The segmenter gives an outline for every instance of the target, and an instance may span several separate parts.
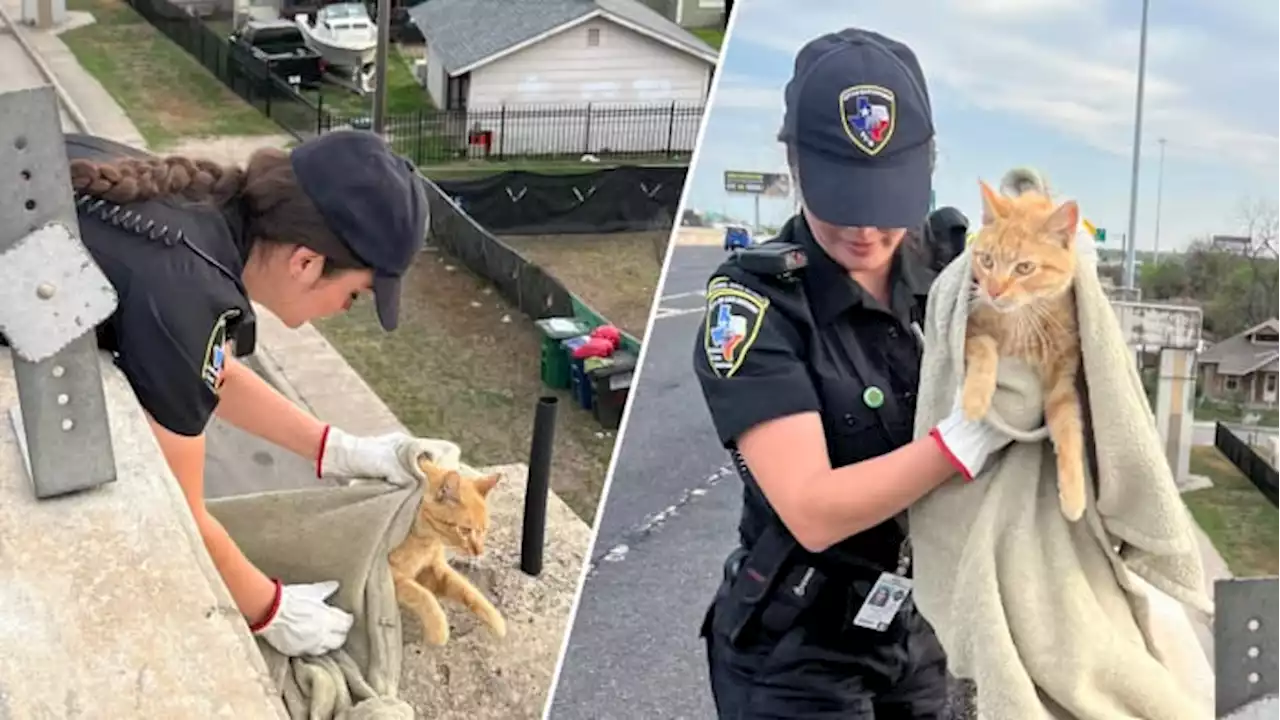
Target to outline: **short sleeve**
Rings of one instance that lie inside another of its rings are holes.
[[[719,438],[725,447],[732,447],[741,434],[760,423],[790,415],[819,410],[820,404],[801,351],[802,339],[793,322],[774,307],[767,296],[719,274],[708,283],[705,316],[697,335],[694,351],[694,369]]]
[[[189,298],[165,298],[163,292],[152,292],[139,288],[129,293],[122,304],[118,333],[119,338],[117,363],[130,383],[142,407],[162,426],[178,435],[195,436],[203,433],[218,403],[217,391],[225,364],[229,322],[238,314],[238,310],[216,311]]]

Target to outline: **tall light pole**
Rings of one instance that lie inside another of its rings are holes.
[[[1156,212],[1154,230],[1154,254],[1153,263],[1158,265],[1160,258],[1160,229],[1162,198],[1162,192],[1166,139],[1159,137],[1160,154],[1158,175]]]
[[[1135,287],[1136,241],[1136,214],[1138,195],[1143,103],[1145,76],[1149,0],[1143,0],[1136,101],[1131,184],[1126,253],[1124,269],[1124,287],[1131,290]]]

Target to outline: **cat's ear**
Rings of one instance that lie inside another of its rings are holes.
[[[982,225],[989,225],[997,220],[1006,217],[1008,210],[1007,200],[992,189],[985,181],[979,180],[980,188],[983,202],[982,219]]]
[[[458,473],[454,471],[450,471],[444,475],[436,492],[436,502],[458,504],[461,500],[461,493],[460,491],[461,479]]]
[[[501,473],[496,473],[484,477],[478,478],[473,481],[476,488],[482,497],[486,497],[491,492],[501,479]]]
[[[1045,222],[1045,233],[1058,240],[1065,248],[1073,245],[1078,228],[1080,215],[1078,205],[1075,201],[1068,200],[1057,207]]]

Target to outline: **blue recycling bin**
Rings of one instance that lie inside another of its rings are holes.
[[[591,410],[592,392],[591,385],[586,375],[584,360],[571,357],[573,352],[591,339],[586,335],[566,339],[561,342],[564,355],[568,359],[569,373],[569,387],[570,395],[574,402],[584,409]]]

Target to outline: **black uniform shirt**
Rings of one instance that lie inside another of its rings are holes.
[[[886,308],[866,293],[817,245],[802,215],[792,218],[772,242],[800,244],[808,256],[808,266],[789,278],[763,277],[744,270],[733,255],[715,271],[707,288],[707,315],[696,341],[694,364],[713,421],[724,447],[734,451],[739,435],[765,421],[805,412],[820,412],[832,467],[845,466],[889,452],[911,441],[921,351],[910,323],[922,321],[931,274],[915,264],[896,259],[892,275],[890,307]],[[904,529],[892,519],[844,541],[822,555],[834,561],[848,560],[894,570]],[[743,520],[740,529],[744,545],[750,547],[768,522],[780,522],[755,483],[739,462],[745,487]]]
[[[184,436],[202,434],[215,409],[228,348],[236,355],[251,354],[255,341],[254,311],[240,278],[243,268],[243,211],[237,206],[223,209],[179,200],[157,200],[121,206],[80,197],[77,204],[82,240],[119,295],[117,311],[97,329],[100,348],[111,351],[142,406],[162,427]],[[69,157],[104,160],[137,151],[97,138],[74,135],[66,137]]]

